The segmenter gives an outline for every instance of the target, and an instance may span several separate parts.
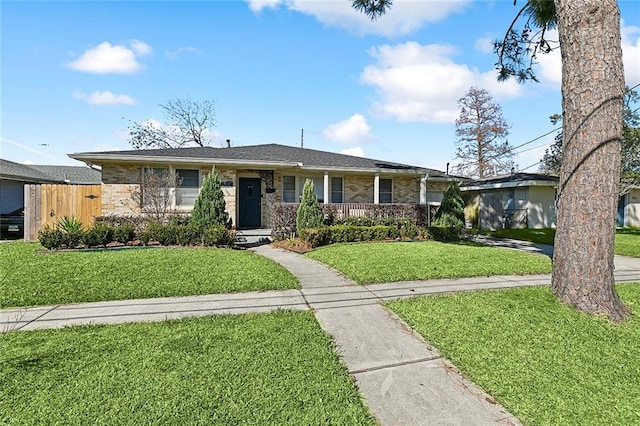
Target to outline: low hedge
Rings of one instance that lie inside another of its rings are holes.
[[[174,245],[189,246],[200,245],[205,246],[232,247],[235,240],[235,231],[229,230],[222,226],[213,226],[202,230],[190,224],[182,224],[176,221],[166,224],[151,222],[136,232],[136,225],[129,222],[121,222],[116,226],[110,225],[104,221],[95,223],[90,229],[70,232],[57,227],[52,228],[48,226],[38,232],[38,240],[43,247],[49,250],[100,247],[105,247],[111,243],[128,244],[134,243],[145,245],[155,243],[165,246]]]
[[[434,226],[426,228],[420,228],[410,223],[402,226],[394,225],[381,225],[369,226],[347,225],[338,225],[319,228],[308,228],[300,231],[300,239],[307,243],[313,248],[336,243],[374,241],[398,239],[431,239],[437,241],[446,242],[457,241],[462,238],[462,229],[458,228]]]
[[[313,247],[317,247],[335,243],[396,239],[401,237],[398,227],[394,226],[360,226],[339,225],[327,227],[302,229],[299,237]]]

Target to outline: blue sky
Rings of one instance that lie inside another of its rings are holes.
[[[502,36],[518,9],[511,0],[479,1],[394,1],[394,9],[374,23],[351,9],[349,0],[236,0],[187,2],[143,1],[77,1],[61,2],[1,1],[1,158],[23,163],[82,165],[66,155],[75,152],[129,149],[126,130],[129,121],[163,120],[159,104],[178,97],[213,100],[216,104],[216,127],[210,130],[214,145],[222,146],[227,138],[236,146],[272,143],[299,146],[302,128],[305,147],[430,167],[443,170],[448,162],[455,165],[455,119],[458,114],[457,101],[472,86],[486,89],[502,107],[504,117],[511,126],[509,140],[515,147],[553,129],[548,116],[560,112],[560,62],[558,52],[541,58],[537,71],[541,82],[522,85],[496,82],[491,41]],[[640,1],[620,0],[626,81],[631,86],[640,83]],[[522,170],[537,162],[553,134],[521,148],[516,160]]]

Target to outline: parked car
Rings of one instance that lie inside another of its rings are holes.
[[[10,213],[0,214],[0,239],[23,238],[24,234],[24,212],[23,207]]]

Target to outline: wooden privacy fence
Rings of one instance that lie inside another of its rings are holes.
[[[81,220],[86,227],[93,224],[94,218],[101,215],[101,185],[72,185],[40,184],[24,184],[24,201],[25,205],[24,218],[24,237],[26,241],[36,241],[38,231],[47,225],[53,226],[61,218],[65,216],[73,216]]]

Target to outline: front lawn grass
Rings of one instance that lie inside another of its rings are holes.
[[[275,313],[197,318],[159,323],[143,323],[112,326],[88,326],[42,331],[8,333],[0,337],[0,424],[33,424],[40,423],[74,425],[99,424],[143,425],[222,424],[232,425],[249,424],[351,425],[376,423],[365,407],[352,380],[333,349],[331,339],[320,328],[311,312],[280,311]]]
[[[640,424],[640,352],[637,345],[640,340],[640,284],[617,286],[619,294],[635,315],[623,325],[614,325],[603,318],[586,315],[557,301],[548,287],[525,288],[444,295],[392,302],[387,305],[470,378],[491,394],[508,410],[526,424],[588,425]]]
[[[616,234],[614,249],[616,254],[634,257],[640,257],[640,229],[626,228],[627,229],[618,230]]]
[[[482,234],[493,236],[499,238],[503,238],[527,241],[539,244],[553,245],[555,236],[555,228],[531,229],[528,228],[524,229],[504,229],[493,231],[481,231]]]
[[[499,248],[460,243],[444,243],[429,241],[425,242],[382,242],[347,244],[339,244],[322,247],[305,255],[328,265],[360,284],[461,277],[524,274],[550,273],[551,269],[551,260],[546,256]]]
[[[43,252],[39,244],[18,242],[0,244],[0,307],[44,305],[66,303],[222,293],[298,288],[297,279],[281,266],[250,251],[209,248],[143,248],[78,252]]]

